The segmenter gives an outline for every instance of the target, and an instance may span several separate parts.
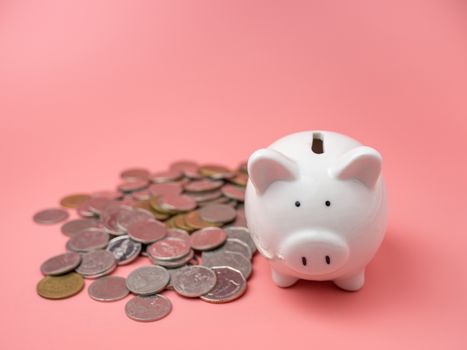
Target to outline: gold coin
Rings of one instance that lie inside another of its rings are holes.
[[[86,194],[73,194],[65,197],[61,199],[60,204],[62,207],[71,208],[77,208],[84,204],[86,202],[91,198],[90,195]]]
[[[186,215],[185,220],[186,225],[190,227],[194,230],[200,229],[208,227],[219,227],[223,225],[220,223],[216,223],[210,222],[203,220],[199,214],[199,210],[196,210],[191,212]]]
[[[226,179],[234,177],[236,175],[231,170],[223,166],[215,164],[208,164],[201,166],[198,170],[201,175],[212,178],[213,179]]]
[[[141,208],[146,210],[152,213],[153,216],[158,220],[165,220],[169,218],[170,214],[165,213],[157,211],[151,206],[150,201],[151,200],[143,200],[135,203],[133,206],[137,208]]]
[[[186,218],[186,214],[179,214],[175,216],[173,220],[176,227],[185,231],[189,232],[193,231],[193,228],[187,225],[185,218]]]
[[[248,175],[247,174],[240,171],[237,171],[235,177],[229,179],[229,181],[239,186],[245,187],[247,184],[248,179]]]
[[[173,214],[170,210],[164,210],[160,205],[160,198],[158,197],[151,197],[151,198],[149,202],[154,211],[170,216]]]
[[[58,276],[47,276],[40,280],[37,286],[37,292],[41,297],[49,299],[62,299],[70,297],[80,292],[84,285],[84,280],[82,276],[77,273],[73,272],[64,275]]]

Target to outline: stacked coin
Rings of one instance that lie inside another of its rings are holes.
[[[50,208],[36,213],[32,219],[39,224],[53,224],[69,219],[69,209],[74,209],[80,218],[71,220],[62,225],[61,232],[70,238],[66,244],[67,252],[48,259],[41,265],[41,272],[46,276],[36,285],[39,296],[50,299],[66,298],[78,293],[84,286],[84,278],[94,280],[88,289],[89,296],[96,301],[113,301],[123,299],[130,293],[134,295],[125,306],[126,315],[136,321],[153,321],[163,318],[171,312],[172,305],[169,299],[161,293],[165,290],[173,290],[183,297],[196,298],[213,303],[223,303],[237,299],[244,294],[252,269],[251,261],[257,249],[246,226],[243,204],[245,189],[248,178],[245,162],[235,170],[216,164],[199,165],[191,161],[179,161],[172,164],[168,170],[153,173],[143,168],[133,168],[122,171],[116,190],[73,194],[60,199],[61,208]],[[111,275],[119,265],[129,264],[139,256],[146,256],[149,264],[133,271],[125,278]]]

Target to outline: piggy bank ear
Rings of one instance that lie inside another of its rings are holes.
[[[378,179],[381,172],[382,162],[382,157],[375,149],[365,146],[359,146],[344,154],[330,170],[330,174],[335,177],[343,180],[352,179],[358,180],[370,189],[373,189]]]
[[[248,160],[248,172],[250,179],[255,187],[258,194],[262,194],[274,181],[292,181],[298,177],[298,166],[295,161],[289,158],[277,151],[270,149],[260,149],[253,153]]]

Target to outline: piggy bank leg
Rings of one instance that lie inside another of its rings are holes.
[[[298,278],[297,278],[287,275],[282,274],[273,269],[272,270],[272,278],[276,285],[283,288],[288,287],[292,285],[298,281]]]
[[[363,287],[365,278],[364,277],[364,270],[352,276],[343,278],[340,278],[333,281],[338,287],[347,291],[356,291]]]

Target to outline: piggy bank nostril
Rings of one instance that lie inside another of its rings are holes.
[[[302,263],[305,267],[307,265],[307,261],[306,257],[302,257],[301,259],[302,261]]]
[[[326,263],[329,265],[331,262],[331,261],[330,257],[326,255],[325,258]]]

